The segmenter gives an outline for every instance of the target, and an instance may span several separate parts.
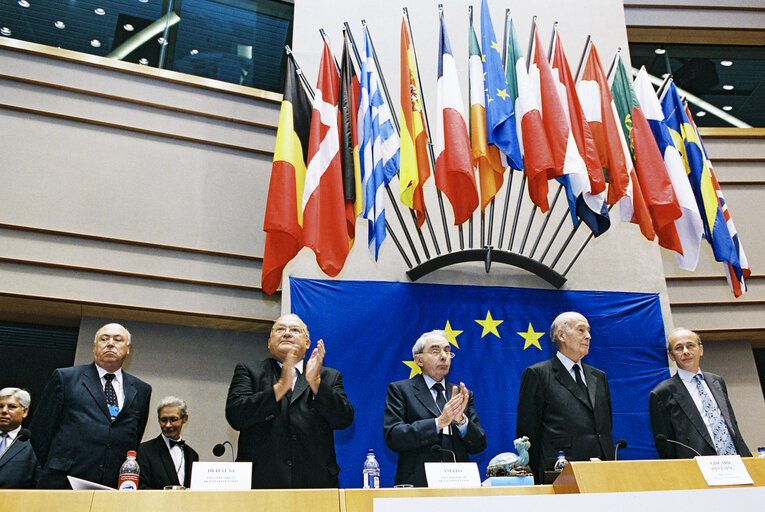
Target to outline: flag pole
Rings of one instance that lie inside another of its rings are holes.
[[[285,45],[285,51],[288,57],[292,60],[294,65],[295,65],[296,71],[303,84],[304,88],[309,96],[313,101],[315,94],[306,77],[298,63],[289,45]]]
[[[583,243],[578,251],[572,259],[562,275],[565,276],[573,265],[577,260],[583,251],[590,241],[595,235],[591,232],[588,237]],[[555,266],[559,257],[565,249],[571,237],[566,242],[556,258],[556,259],[551,266],[551,268]],[[608,208],[609,213],[610,213],[614,205],[610,205]]]
[[[588,33],[586,40],[583,52],[581,57],[579,63],[575,77],[575,83],[579,83],[581,80],[581,76],[583,73],[583,65],[588,55],[590,50],[592,37]]]
[[[400,125],[397,116],[393,107],[386,81],[383,74],[377,55],[373,40],[367,24],[365,20],[361,20],[362,25],[365,30],[372,49],[372,55],[386,100],[398,135],[400,136]],[[420,228],[417,223],[417,219],[414,210],[409,210],[425,254],[426,259],[430,259],[430,255],[424,238]],[[440,256],[440,251],[430,219],[427,210],[423,202],[424,215],[436,252]],[[385,186],[392,204],[396,204],[395,198],[390,188]],[[346,26],[350,35],[350,29],[346,22]],[[418,264],[420,260],[416,257]],[[398,213],[398,208],[396,205],[396,210]],[[350,40],[353,42],[352,35]],[[356,48],[354,42],[354,49]]]
[[[567,208],[564,212],[562,217],[553,235],[539,260],[541,262],[544,260],[556,239],[558,234],[562,228],[566,220],[566,219],[570,217],[570,213]]]
[[[420,73],[413,35],[407,7],[403,7],[403,11],[406,21],[406,26],[409,33],[417,78],[424,117],[425,128],[428,138],[428,145],[431,162],[431,169],[435,180],[435,157],[426,105],[424,98]],[[450,237],[447,224],[441,191],[436,187],[438,201],[440,210],[443,229],[448,253],[452,251]]]
[[[610,78],[613,73],[616,69],[618,60],[620,57],[621,51],[621,47],[618,47],[612,60],[611,65],[608,72],[606,76],[607,80],[611,81]]]
[[[421,263],[420,259],[409,231],[395,197],[389,183],[385,183],[385,191],[401,226],[404,231],[404,236],[418,265]],[[378,62],[371,36],[367,30],[368,41],[372,47],[372,56],[375,62],[375,67],[381,82],[380,86],[383,88],[393,124],[396,129],[396,134],[400,134],[400,130],[397,117],[391,106],[390,99],[385,83],[385,78],[382,76],[380,66]],[[361,69],[361,57],[350,27],[345,21],[345,29],[351,44],[356,61]],[[425,259],[430,259],[427,245],[421,231],[417,225],[417,219],[413,211],[409,210],[412,215],[414,226],[425,254]]]
[[[485,212],[481,209],[480,226],[480,247],[484,247],[485,216]],[[473,248],[473,212],[470,217],[469,222],[469,248]],[[467,122],[470,140],[472,145],[472,108],[468,108],[468,122]],[[468,91],[469,105],[472,84],[469,60],[468,63]],[[473,5],[468,5],[469,23],[469,27],[472,28],[473,20]],[[468,60],[470,57],[470,38],[468,38]]]

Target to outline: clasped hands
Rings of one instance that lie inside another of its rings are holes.
[[[437,419],[438,430],[441,430],[453,422],[461,424],[465,409],[468,403],[469,396],[468,391],[464,384],[461,381],[459,388],[453,385],[452,396],[446,403],[441,414]]]
[[[299,360],[299,353],[297,347],[293,347],[287,354],[283,362],[280,377],[273,387],[275,394],[276,401],[280,401],[292,388],[293,381],[295,377],[295,365]],[[323,340],[319,340],[310,357],[305,366],[305,378],[314,395],[318,392],[319,385],[321,381],[320,372],[322,367],[325,350]]]

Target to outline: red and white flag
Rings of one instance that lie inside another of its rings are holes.
[[[343,267],[349,251],[346,222],[340,153],[340,144],[338,124],[338,116],[339,74],[329,47],[325,41],[320,64],[318,79],[312,114],[305,185],[302,200],[303,222],[303,245],[312,249],[316,255],[318,265],[328,276],[333,277],[339,274]]]

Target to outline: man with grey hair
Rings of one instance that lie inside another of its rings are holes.
[[[131,349],[131,335],[121,324],[111,323],[101,327],[95,334],[93,346],[93,363],[55,370],[46,386],[35,410],[30,429],[32,433],[32,445],[42,468],[38,488],[69,489],[68,475],[117,488],[119,470],[128,450],[136,450],[142,438],[149,414],[151,386],[122,370],[122,366]]]
[[[454,354],[444,331],[432,331],[424,334],[417,340],[412,349],[413,357],[421,372],[416,377],[391,383],[388,387],[383,422],[384,439],[388,447],[399,454],[394,484],[408,484],[418,487],[426,487],[427,483],[424,466],[424,462],[469,462],[469,454],[477,454],[487,447],[486,436],[475,410],[472,392],[468,391],[461,381],[458,386],[446,381]]]
[[[35,488],[39,470],[37,459],[29,442],[29,431],[21,428],[22,422],[28,413],[31,400],[30,394],[25,390],[13,387],[7,387],[0,390],[0,488],[9,489],[22,489]]]
[[[144,489],[162,489],[166,486],[190,486],[192,463],[199,460],[198,454],[181,438],[181,432],[189,417],[186,402],[179,398],[172,396],[167,396],[160,401],[157,407],[158,418],[161,434],[152,440],[143,443],[138,447],[137,458],[140,469],[140,479],[139,488]]]
[[[237,461],[252,461],[252,488],[327,488],[339,486],[338,467],[334,442],[334,430],[346,429],[353,421],[354,411],[343,388],[342,375],[339,371],[324,366],[325,348],[323,341],[319,339],[306,362],[305,355],[311,343],[307,326],[296,314],[286,314],[275,320],[268,342],[268,347],[271,357],[259,362],[237,364],[229,388],[226,404],[226,418],[233,429],[240,430]]]
[[[748,457],[752,456],[742,436],[729,400],[725,381],[718,375],[700,370],[700,361],[704,351],[699,335],[686,328],[680,327],[673,330],[667,338],[667,350],[669,358],[677,364],[677,374],[659,384],[651,392],[649,402],[650,419],[657,450],[661,459],[692,458],[697,455],[739,455]]]
[[[531,443],[529,464],[535,476],[535,483],[544,483],[544,472],[553,470],[558,451],[563,451],[568,460],[613,459],[615,454],[612,432],[612,412],[609,386],[605,373],[581,361],[588,354],[591,336],[589,323],[583,315],[575,312],[567,312],[559,315],[552,323],[550,334],[551,340],[558,352],[549,360],[543,361],[526,368],[522,376],[517,407],[516,437],[527,436]]]

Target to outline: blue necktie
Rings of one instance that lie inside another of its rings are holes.
[[[714,446],[718,455],[735,455],[737,452],[726,424],[718,406],[706,390],[702,384],[703,375],[697,373],[694,377],[698,391],[702,400],[703,410],[703,415],[707,418],[710,423],[712,430]]]
[[[8,447],[9,443],[8,444],[9,436],[7,433],[3,432],[1,433],[0,434],[0,458],[4,454]]]

